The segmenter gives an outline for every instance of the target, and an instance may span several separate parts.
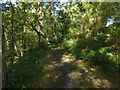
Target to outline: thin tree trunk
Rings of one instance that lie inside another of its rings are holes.
[[[42,34],[39,32],[37,31],[39,30],[35,30],[36,34],[37,32],[38,38],[38,47],[40,47],[41,46],[43,42],[42,38]]]
[[[39,20],[39,16],[37,21],[38,21],[37,24],[38,24],[38,28],[37,29],[34,27],[33,23],[31,23],[31,25],[34,31],[37,33],[38,36],[38,47],[41,47],[42,44],[43,44],[44,33],[43,33],[43,20]],[[41,19],[43,19],[43,16],[44,16],[44,12],[42,11],[42,8],[40,6],[41,6],[41,3],[38,3],[38,8],[36,9],[37,13],[36,14],[38,16],[38,13],[41,11],[42,12],[42,18]],[[40,4],[40,6],[39,5]],[[41,8],[41,9],[40,8]]]
[[[6,57],[6,46],[5,41],[6,43],[5,38],[4,29],[1,30],[3,30],[2,33],[2,70],[3,72],[2,79],[3,77],[2,82],[2,86],[3,88],[6,87],[7,82],[8,78],[7,74],[8,76],[7,71]]]
[[[11,64],[13,64],[14,59],[15,47],[14,43],[15,41],[15,37],[14,33],[15,35],[14,31],[13,20],[13,6],[10,0],[11,8],[11,32],[12,30],[11,35],[11,55],[12,59]]]
[[[22,57],[24,53],[24,49],[26,49],[26,45],[25,38],[24,33],[25,35],[25,27],[26,21],[25,23],[26,17],[23,23],[22,30],[22,44],[21,51],[21,55]],[[25,7],[24,9],[24,16],[25,14]],[[24,17],[23,16],[23,18],[24,18]]]
[[[1,18],[2,16],[0,16],[0,30],[1,32],[0,32],[0,39],[2,39],[2,41],[0,40],[0,42],[2,42],[2,44],[1,44],[2,45],[2,48],[1,48],[2,49],[2,53],[1,53],[2,55],[1,56],[2,57],[2,65],[1,66],[2,66],[2,71],[3,73],[2,73],[2,88],[5,88],[7,84],[7,80],[8,80],[7,75],[9,75],[7,74],[7,64],[6,64],[6,41],[5,41],[5,32],[4,32],[4,27],[2,28],[2,23],[1,22],[2,22],[2,18]],[[1,15],[1,13],[0,14]],[[1,47],[1,46],[0,47]]]
[[[42,42],[41,39],[40,33],[38,36],[38,47],[40,47]]]
[[[2,41],[2,13],[0,9],[0,71],[2,68],[3,63],[2,65],[3,62],[1,61],[2,57],[2,45],[1,47]],[[3,80],[2,76],[5,75],[0,73],[0,89],[2,89],[2,82],[1,81]]]

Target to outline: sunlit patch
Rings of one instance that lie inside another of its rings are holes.
[[[17,60],[16,60],[12,63],[15,64],[19,61]]]
[[[58,78],[59,75],[57,75],[53,78]]]
[[[75,62],[75,65],[79,68],[77,69],[81,69],[86,70],[87,69],[85,63],[83,61],[79,60]],[[87,70],[86,72],[88,72]]]
[[[11,63],[12,62],[8,61],[6,62],[7,66],[11,64]]]
[[[96,74],[97,73],[88,73],[85,77],[85,79],[86,81],[91,83],[92,87],[97,88],[102,87],[100,88],[110,87],[111,85],[111,83],[107,80],[101,76]],[[100,76],[100,77],[99,78],[99,76]]]
[[[63,55],[61,60],[63,61],[61,62],[70,62],[75,60],[75,57],[71,55]]]
[[[50,77],[50,74],[47,74],[46,77]]]
[[[90,71],[94,71],[93,72],[97,70],[94,68],[90,68]]]
[[[53,64],[49,64],[44,67],[45,70],[53,70],[55,67],[55,62],[51,63]]]
[[[67,87],[70,88],[75,87],[79,87],[80,80],[82,73],[78,72],[80,71],[75,70],[75,71],[68,73],[69,81],[67,83]]]
[[[89,66],[89,64],[82,60],[76,60],[74,56],[71,54],[63,54],[61,60],[62,61],[58,63],[57,61],[53,59],[54,58],[50,56],[49,60],[48,57],[47,57],[45,61],[47,61],[44,67],[45,73],[45,77],[43,81],[42,82],[44,83],[43,86],[51,87],[52,84],[52,87],[58,87],[73,88],[73,87],[80,88],[107,88],[111,87],[112,84],[108,81],[109,80],[105,78],[105,76],[100,73],[98,73],[96,68],[92,67]],[[61,86],[59,85],[62,81],[62,85],[63,85],[65,86]]]
[[[72,79],[79,79],[82,74],[78,71],[74,71],[70,73],[68,73],[68,76]]]
[[[96,79],[94,78],[93,77],[92,82],[95,88],[96,87],[110,87],[110,82],[106,81],[108,80],[102,79],[104,80],[100,79]]]

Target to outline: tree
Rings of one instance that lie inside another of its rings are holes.
[[[38,2],[34,2],[33,5],[33,12],[35,13],[31,13],[32,15],[33,20],[30,21],[32,29],[37,33],[38,37],[38,44],[39,48],[41,45],[42,47],[44,34],[43,31],[43,23],[44,11],[41,5],[42,5],[42,4]]]

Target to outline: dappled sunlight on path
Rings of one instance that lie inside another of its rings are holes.
[[[61,61],[62,62],[70,63],[71,61],[75,61],[75,57],[71,54],[67,54],[69,55],[63,55]]]
[[[49,55],[48,59],[45,60],[49,60],[45,65],[44,69],[45,71],[45,76],[43,80],[41,81],[35,81],[36,88],[37,87],[43,87],[50,88],[54,87],[59,88],[107,88],[116,87],[118,86],[112,85],[114,84],[110,82],[105,76],[98,72],[97,71],[95,68],[91,68],[85,61],[80,60],[76,60],[74,56],[70,54],[61,53],[63,54],[61,56],[60,54],[60,58],[59,57],[59,51],[58,51],[54,54]],[[60,60],[61,57],[61,59],[58,63],[57,58],[59,58]],[[57,57],[55,56],[54,56],[56,53]],[[55,59],[53,58],[55,57]],[[38,77],[37,79],[39,79]],[[42,86],[41,84],[42,82]]]

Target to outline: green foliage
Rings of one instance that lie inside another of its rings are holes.
[[[75,3],[70,3],[70,5],[66,4],[65,3],[60,5],[60,10],[56,16],[53,12],[53,3],[49,3],[43,7],[41,3],[35,2],[29,3],[31,2],[19,2],[16,6],[10,7],[12,6],[8,5],[7,9],[2,11],[3,16],[2,19],[3,23],[2,23],[4,38],[2,38],[5,44],[6,45],[2,45],[5,47],[5,54],[6,58],[7,66],[10,71],[10,76],[9,80],[8,87],[25,88],[29,87],[31,86],[30,82],[32,82],[33,77],[36,77],[37,75],[41,75],[41,79],[44,75],[43,74],[44,67],[43,58],[45,58],[46,54],[46,53],[50,48],[54,48],[60,46],[60,45],[66,48],[71,53],[76,56],[77,59],[82,59],[88,62],[92,66],[99,67],[101,71],[111,76],[116,74],[118,69],[120,68],[120,57],[118,54],[120,51],[120,45],[119,40],[120,42],[120,36],[118,33],[120,32],[119,28],[119,24],[114,24],[107,28],[105,28],[105,26],[106,20],[109,15],[115,16],[115,20],[116,18],[120,14],[119,10],[116,6],[119,2],[105,3],[98,2],[92,3],[85,2]],[[40,46],[38,49],[38,41]]]
[[[23,57],[19,59],[19,61],[17,62],[11,67],[12,69],[9,82],[8,85],[9,88],[22,88],[20,89],[25,88],[30,88],[31,86],[31,85],[33,78],[40,75],[41,76],[41,80],[42,79],[44,75],[43,70],[44,72],[44,66],[43,59],[46,55],[46,53],[48,49],[48,48],[44,46],[42,49],[38,48],[31,49],[25,52],[24,56]]]
[[[92,66],[99,67],[101,70],[102,71],[108,75],[114,76],[115,74],[116,72],[117,74],[117,69],[116,67],[119,63],[120,61],[119,60],[120,56],[119,55],[115,55],[113,52],[113,46],[115,46],[111,44],[113,43],[108,43],[106,42],[107,38],[108,37],[104,34],[100,34],[102,35],[94,35],[90,37],[86,38],[81,38],[76,45],[73,45],[69,46],[69,50],[76,56],[76,58],[85,60],[86,61],[90,63],[91,65]]]

